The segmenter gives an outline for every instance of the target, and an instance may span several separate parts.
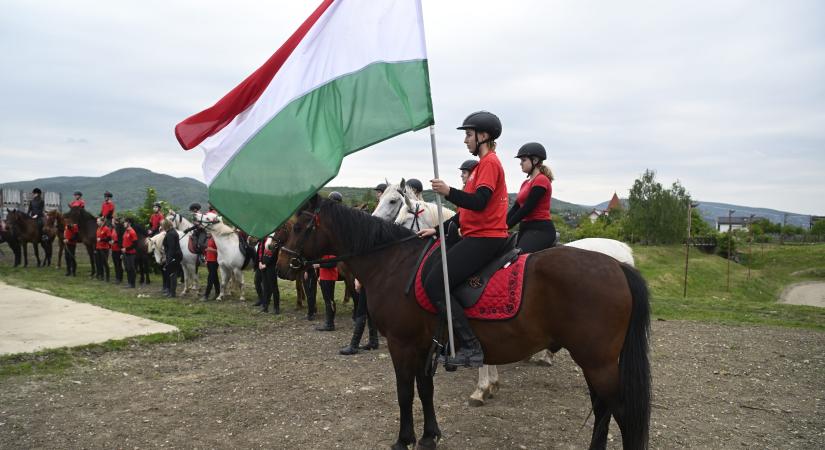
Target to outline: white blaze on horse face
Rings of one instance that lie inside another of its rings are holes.
[[[404,206],[404,198],[400,191],[399,185],[392,184],[388,186],[382,195],[376,208],[372,215],[386,221],[393,221]]]

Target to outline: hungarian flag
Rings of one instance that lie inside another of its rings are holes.
[[[229,220],[251,235],[264,236],[278,227],[302,204],[337,174],[344,156],[407,131],[421,129],[434,123],[421,7],[420,0],[325,0],[265,63],[213,106],[184,120],[175,127],[175,135],[186,151],[200,145],[205,151],[203,169],[211,203]]]

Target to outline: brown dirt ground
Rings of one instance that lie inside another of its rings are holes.
[[[396,440],[398,421],[393,372],[383,339],[381,349],[346,358],[336,352],[350,338],[349,318],[341,318],[337,332],[321,333],[291,310],[283,320],[270,322],[257,330],[224,330],[189,342],[138,346],[94,356],[61,375],[0,379],[0,448],[387,448]],[[825,333],[793,329],[737,327],[697,323],[655,321],[651,343],[654,390],[650,437],[652,448],[820,448],[825,439]],[[467,369],[436,375],[436,406],[443,434],[440,448],[586,448],[592,420],[582,429],[590,407],[584,380],[569,356],[562,350],[552,368],[518,363],[500,368],[502,386],[499,394],[480,409],[466,406],[478,372]],[[620,435],[613,424],[609,448],[620,448]],[[420,436],[422,423],[420,406],[416,404],[416,430]]]

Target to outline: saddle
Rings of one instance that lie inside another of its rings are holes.
[[[461,284],[452,290],[451,295],[455,299],[465,308],[469,308],[477,303],[493,275],[500,269],[508,266],[517,259],[521,251],[519,248],[515,247],[516,239],[516,235],[510,236],[502,249],[500,254],[478,272],[462,282]]]
[[[487,320],[500,320],[512,318],[519,311],[521,303],[523,280],[528,254],[520,254],[520,250],[513,245],[515,241],[510,239],[498,256],[485,266],[477,273],[463,282],[451,292],[451,296],[465,308],[465,313],[468,318]],[[422,308],[432,313],[436,312],[423,286],[423,269],[427,259],[434,254],[440,244],[437,242],[426,250],[417,266],[412,282],[414,279],[416,300]]]

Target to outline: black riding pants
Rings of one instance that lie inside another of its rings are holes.
[[[65,258],[66,264],[67,274],[75,275],[77,267],[76,256],[76,244],[66,244],[65,249]]]
[[[533,221],[529,222],[522,222],[519,226],[517,245],[524,253],[533,253],[547,248],[551,248],[554,244],[556,239],[556,230],[552,221]]]
[[[213,287],[214,287],[216,296],[220,296],[220,286],[218,274],[218,263],[215,261],[208,261],[207,264],[208,273],[207,284],[204,296],[208,298],[210,294]],[[258,276],[258,272],[256,271],[255,275]]]
[[[280,308],[280,295],[277,282],[277,269],[275,264],[271,264],[261,271],[263,294],[263,308],[267,310],[269,303],[271,297],[273,301],[273,306],[277,312]]]
[[[109,249],[96,249],[95,253],[96,259],[96,265],[97,269],[96,273],[97,279],[102,280],[104,279],[104,273],[105,275],[105,280],[109,282],[110,275],[110,271],[108,262],[109,256]]]
[[[112,260],[115,273],[115,280],[118,282],[122,282],[123,278],[123,267],[122,256],[123,256],[121,251],[112,251]]]
[[[480,238],[466,237],[448,247],[447,252],[448,272],[451,290],[478,271],[498,254],[506,242],[508,238]],[[443,271],[440,250],[436,250],[428,259],[427,263],[429,267],[424,282],[424,288],[432,302],[439,312],[443,312],[446,302],[444,290]]]
[[[127,276],[127,281],[130,287],[135,287],[136,277],[136,254],[124,253],[123,257],[124,261],[125,269]]]
[[[181,267],[179,262],[174,261],[172,262],[167,262],[165,269],[168,274],[168,285],[169,295],[172,297],[176,297],[177,275]]]
[[[336,311],[336,307],[334,299],[335,280],[320,280],[318,283],[320,287],[325,306],[325,313],[326,323],[330,324],[334,324],[334,320]]]

